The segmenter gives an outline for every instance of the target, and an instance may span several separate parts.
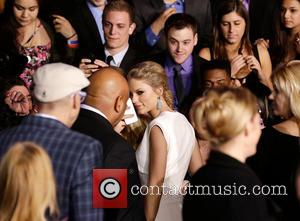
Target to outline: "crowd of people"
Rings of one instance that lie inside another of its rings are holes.
[[[127,0],[5,0],[0,2],[0,188],[0,221],[32,220],[36,221],[49,220],[158,221],[207,220],[299,220],[300,214],[300,64],[297,60],[300,55],[300,0],[270,0],[266,1],[248,0],[148,0],[143,1]],[[92,172],[94,168],[117,169],[127,169],[127,208],[93,208]],[[133,194],[132,187],[153,187],[144,194]],[[126,113],[129,109],[137,114],[137,120],[128,121],[134,116]],[[276,194],[261,190],[278,188]]]

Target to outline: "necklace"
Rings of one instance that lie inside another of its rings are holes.
[[[31,47],[32,45],[31,44],[34,37],[38,31],[41,25],[41,23],[40,23],[37,25],[35,24],[34,32],[33,33],[23,45],[20,46],[24,47],[28,46],[26,47]]]

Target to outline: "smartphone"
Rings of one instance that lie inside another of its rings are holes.
[[[125,115],[131,115],[133,116],[129,118],[125,118],[124,120],[126,125],[128,125],[134,123],[138,121],[138,118],[136,113],[131,99],[129,98],[127,101],[127,108],[124,114]]]
[[[90,62],[85,62],[85,64],[94,64],[94,62],[96,59],[96,58],[95,54],[91,53],[86,57],[88,58],[92,61]]]

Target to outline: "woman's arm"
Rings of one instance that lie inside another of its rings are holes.
[[[202,159],[201,155],[200,148],[197,143],[198,142],[195,142],[195,146],[193,151],[192,154],[189,166],[189,171],[192,176],[198,169],[204,165],[204,159]]]
[[[149,181],[148,179],[149,192],[145,199],[145,213],[147,221],[154,221],[157,214],[160,202],[162,189],[162,185],[164,181],[167,159],[167,144],[163,134],[161,130],[158,126],[154,126],[151,130],[150,135],[150,148],[149,155],[150,153],[149,172]]]
[[[202,49],[201,49],[198,55],[203,58],[209,61],[211,60],[211,56],[210,49],[208,48],[204,48]]]
[[[261,68],[262,72],[259,77],[260,77],[261,82],[271,89],[271,91],[273,87],[270,79],[272,71],[272,66],[271,59],[269,53],[267,49],[262,43],[258,43],[257,45],[258,53],[261,63]]]

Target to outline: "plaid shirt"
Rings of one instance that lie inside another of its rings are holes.
[[[42,146],[48,153],[52,161],[57,185],[57,194],[60,213],[60,218],[75,221],[99,221],[103,220],[103,209],[92,209],[92,169],[96,167],[101,167],[103,163],[102,146],[99,142],[89,137],[71,130],[57,120],[36,116],[29,116],[23,120],[19,126],[4,131],[0,133],[0,156],[1,158],[12,144],[18,141],[32,141]]]

